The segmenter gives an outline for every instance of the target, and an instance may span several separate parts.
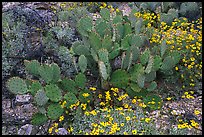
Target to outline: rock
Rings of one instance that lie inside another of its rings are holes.
[[[32,96],[28,94],[24,95],[16,95],[16,103],[25,103],[29,102]]]
[[[4,99],[6,100],[2,100],[2,109],[7,109],[11,108],[11,103],[10,99]]]
[[[57,135],[68,135],[68,131],[64,128],[58,128],[59,132],[58,130]]]
[[[34,125],[27,124],[23,126],[18,130],[18,135],[31,135],[32,130],[33,126]]]

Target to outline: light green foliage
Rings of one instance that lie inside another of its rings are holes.
[[[79,55],[86,55],[84,56],[90,55],[90,52],[88,47],[80,44],[79,45],[77,44],[73,44],[72,48],[74,52],[74,54]]]
[[[50,119],[55,120],[56,120],[61,116],[64,111],[64,109],[60,106],[61,105],[57,103],[53,103],[49,105],[47,111],[47,115]]]
[[[61,91],[58,86],[57,86],[53,84],[49,84],[51,85],[46,85],[45,87],[46,95],[51,101],[56,102],[60,101],[62,97],[62,95]]]
[[[41,89],[41,90],[38,91],[35,95],[34,99],[38,106],[43,106],[47,103],[49,99],[46,95],[45,91]]]
[[[80,55],[78,64],[79,64],[80,69],[83,74],[86,70],[87,68],[87,59],[84,55]]]
[[[92,19],[89,17],[83,17],[78,21],[77,25],[77,29],[81,35],[86,36],[88,36],[88,32],[91,32],[92,30],[93,24],[92,23]]]
[[[9,79],[6,84],[10,92],[12,92],[14,94],[24,94],[28,92],[28,89],[25,81],[22,79],[18,77],[13,77]]]
[[[45,123],[45,121],[46,123],[48,119],[46,115],[39,113],[35,113],[32,117],[31,123],[34,125],[41,125]]]
[[[89,35],[90,44],[92,48],[96,51],[100,49],[101,47],[102,49],[102,42],[100,36],[96,33],[92,31]]]
[[[107,23],[107,22],[102,19],[101,20],[97,19],[99,20],[96,20],[96,24],[95,28],[97,33],[99,34],[101,38],[104,38],[105,32],[106,34],[106,29],[110,29]]]

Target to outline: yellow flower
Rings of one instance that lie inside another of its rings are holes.
[[[125,135],[129,135],[128,134],[126,131],[122,133]]]
[[[100,102],[101,107],[102,106],[105,106],[105,103],[104,102]]]
[[[117,7],[116,12],[119,12],[119,9]]]
[[[55,132],[58,132],[60,130],[56,129],[55,128]]]
[[[172,99],[169,97],[165,99],[169,100],[167,101],[170,101]]]
[[[200,113],[200,111],[196,110],[194,110],[194,114],[197,115],[201,114]]]
[[[124,125],[124,123],[121,123],[120,126],[123,127]]]
[[[53,127],[49,128],[48,132],[51,134],[53,129]]]
[[[113,118],[111,117],[109,117],[109,121],[113,121]]]
[[[89,96],[91,94],[87,93],[83,93],[82,96],[86,97],[85,98]]]
[[[149,118],[145,118],[145,122],[149,123],[151,119]]]
[[[129,121],[130,119],[129,115],[128,117],[127,115],[126,120]]]
[[[95,87],[90,87],[89,89],[93,91],[97,90],[96,89]]]
[[[135,104],[136,103],[136,99],[132,99],[132,103]]]
[[[175,67],[175,70],[178,70],[178,67]]]
[[[137,130],[135,129],[136,130],[132,130],[133,135],[136,135],[137,134]]]
[[[64,116],[60,116],[59,120],[60,122],[64,120]]]
[[[128,104],[124,104],[124,108],[128,108]]]
[[[54,127],[58,127],[58,123],[54,123],[53,125]]]
[[[87,106],[87,104],[83,104],[82,102],[81,107],[84,111],[85,110]]]
[[[104,133],[104,130],[102,129],[99,131],[102,133]]]
[[[102,94],[99,94],[98,97],[101,98],[102,98]]]
[[[90,115],[88,111],[85,111],[85,115],[89,116]]]

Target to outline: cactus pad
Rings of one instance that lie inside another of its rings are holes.
[[[108,75],[106,67],[104,63],[105,62],[99,61],[98,60],[99,70],[101,77],[105,80],[107,80],[109,75]]]
[[[42,106],[43,106],[47,103],[49,99],[46,95],[45,91],[43,90],[39,90],[35,95],[34,99],[37,104],[37,105]]]
[[[93,24],[92,23],[92,19],[89,17],[82,17],[79,21],[77,25],[77,28],[80,34],[86,36],[88,36],[88,32],[91,32],[92,30]]]
[[[46,93],[46,95],[50,100],[54,102],[59,102],[57,101],[61,100],[62,96],[61,90],[58,88],[59,87],[53,84],[49,84],[51,85],[46,85],[45,89]]]
[[[79,73],[75,78],[76,87],[77,86],[81,88],[84,88],[87,80],[85,75],[83,73]]]
[[[87,68],[87,60],[85,56],[84,55],[80,55],[78,63],[80,69],[83,74],[86,70]]]
[[[18,77],[13,77],[9,79],[6,84],[7,84],[7,86],[10,92],[14,94],[24,94],[28,92],[27,86],[25,81],[22,79]]]
[[[59,83],[59,87],[64,91],[69,92],[76,94],[77,94],[77,91],[76,84],[73,80],[65,78],[66,79],[64,79]]]
[[[52,79],[52,83],[56,83],[60,78],[60,76],[61,72],[59,67],[56,63],[52,63],[51,65],[52,73],[52,77],[53,75]]]
[[[66,94],[65,93],[64,98],[67,102],[66,107],[69,108],[70,108],[70,105],[75,104],[78,100],[76,96],[74,95],[76,94],[74,94],[70,92]]]
[[[110,83],[114,86],[120,88],[125,88],[128,84],[129,80],[129,76],[127,72],[123,70],[119,69],[115,71],[114,71],[111,76]]]
[[[162,58],[167,48],[166,42],[167,41],[163,40],[160,46],[161,56]]]
[[[29,92],[34,96],[38,90],[39,90],[43,87],[42,86],[39,81],[34,81],[30,87]]]
[[[158,84],[154,81],[153,80],[149,86],[148,85],[147,91],[152,91],[156,89],[157,85]]]
[[[72,48],[75,54],[78,55],[87,55],[85,56],[90,55],[90,52],[88,47],[87,46],[79,45],[73,45]]]
[[[147,63],[149,59],[150,53],[149,49],[146,49],[142,54],[140,57],[140,63],[141,61],[142,65],[146,65],[146,63]]]
[[[40,63],[36,60],[28,61],[29,60],[24,60],[24,63],[26,71],[29,71],[27,72],[35,76],[39,76],[38,68],[40,67]]]
[[[137,83],[141,89],[142,87],[143,89],[145,80],[145,75],[140,73],[139,73],[137,77]]]
[[[57,103],[53,103],[49,105],[47,110],[47,114],[50,119],[55,120],[56,120],[63,114],[64,110],[60,105],[60,104]]]
[[[51,67],[50,66],[50,65],[45,64],[41,66],[40,66],[38,70],[39,70],[39,73],[43,80],[45,80],[46,83],[50,83],[52,80],[53,76],[53,72]]]
[[[148,64],[145,70],[145,74],[146,72],[147,74],[151,72],[153,66],[153,62],[154,60],[153,56],[150,56],[149,59]]]
[[[167,71],[165,70],[170,70],[175,66],[173,57],[169,56],[168,56],[166,57],[165,57],[162,63],[161,70]]]
[[[91,32],[89,36],[90,44],[92,48],[96,51],[100,49],[102,44],[101,38],[100,38],[99,34],[98,34],[95,32]]]
[[[79,96],[79,98],[80,102],[84,103],[88,103],[87,102],[92,100],[92,93],[88,90],[87,89],[80,91]],[[84,95],[88,95],[89,96],[86,96]],[[84,93],[85,93],[86,94],[84,94]]]
[[[107,21],[111,20],[110,19],[110,11],[106,8],[104,8],[100,10],[100,13],[101,17]]]
[[[45,123],[46,121],[47,123],[48,118],[43,114],[39,113],[35,113],[32,117],[31,123],[34,125],[41,125]]]
[[[130,34],[128,35],[126,35],[121,41],[121,49],[123,50],[127,50],[130,46],[130,44],[129,43],[132,37],[132,35]]]
[[[159,70],[160,67],[162,63],[162,58],[159,56],[155,56],[154,59],[153,66],[152,70],[156,71]]]

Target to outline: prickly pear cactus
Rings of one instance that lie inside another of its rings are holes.
[[[102,49],[102,41],[98,33],[92,31],[91,33],[90,31],[89,38],[91,47],[96,51],[100,49],[101,47]]]
[[[25,81],[22,79],[18,77],[13,77],[9,79],[6,84],[7,84],[7,86],[10,92],[14,94],[24,94],[28,92],[28,89]]]
[[[126,52],[122,52],[124,53],[122,57],[122,60],[121,69],[126,69],[128,71],[132,63],[133,59],[133,52],[132,54],[130,47]]]
[[[103,48],[99,50],[98,53],[99,60],[105,64],[106,70],[108,77],[109,77],[111,70],[109,59],[109,52],[107,51],[108,50]],[[101,64],[102,66],[102,63]]]
[[[130,48],[130,41],[132,37],[132,34],[129,34],[125,36],[121,41],[121,49],[124,50],[128,50],[126,49]]]
[[[44,65],[40,66],[38,70],[39,70],[39,73],[43,80],[45,80],[46,83],[50,83],[52,81],[53,77],[53,72],[51,67],[49,66],[51,65],[43,64]]]
[[[34,99],[38,106],[43,106],[47,103],[49,99],[46,95],[45,91],[41,89],[41,90],[38,91],[35,95]]]
[[[85,89],[81,91],[80,90],[79,97],[80,102],[85,103],[87,103],[91,101],[92,99],[92,94],[89,90]]]
[[[146,66],[145,73],[149,74],[147,73],[150,73],[152,71],[153,63],[154,59],[153,56],[150,55],[147,67]]]
[[[142,65],[146,65],[147,61],[148,62],[150,54],[150,50],[148,48],[146,49],[145,50],[141,55],[140,57],[140,61]]]
[[[46,85],[45,87],[46,95],[50,100],[54,102],[59,102],[57,101],[61,100],[62,96],[61,90],[58,88],[59,87],[53,84],[49,84],[51,85]]]
[[[52,71],[52,81],[50,82],[55,83],[60,79],[60,74],[61,74],[59,66],[55,63],[52,63],[50,67],[51,67]]]
[[[36,92],[41,89],[42,89],[42,86],[39,81],[34,81],[31,85],[29,89],[29,91],[34,97],[36,93]]]
[[[83,17],[78,21],[77,25],[77,29],[80,34],[84,36],[88,36],[88,33],[91,32],[93,27],[92,20],[90,17]]]
[[[156,71],[160,69],[162,62],[162,58],[160,56],[156,55],[157,56],[154,56],[153,68],[151,69],[154,71]]]
[[[157,83],[154,81],[153,80],[149,86],[148,85],[147,91],[150,91],[148,92],[155,90],[157,86]]]
[[[129,76],[127,72],[123,70],[119,69],[115,71],[114,71],[111,76],[110,83],[114,86],[120,88],[125,88],[128,84],[129,80]]]
[[[160,69],[165,71],[170,70],[175,66],[173,57],[169,56],[168,56],[166,57],[165,57],[162,63],[162,67],[161,65]]]
[[[47,111],[47,115],[50,119],[55,120],[56,120],[63,114],[64,110],[61,106],[61,105],[57,103],[53,103],[49,105]]]
[[[60,82],[58,83],[60,84],[58,84],[60,88],[64,91],[69,92],[76,94],[77,94],[77,91],[76,84],[73,80],[65,78],[66,79],[64,79]]]
[[[104,8],[100,10],[100,14],[103,19],[107,21],[110,21],[110,11],[106,8]]]
[[[96,28],[95,26],[96,32],[101,36],[99,37],[104,38],[105,32],[106,34],[106,29],[110,29],[107,23],[105,22],[107,21],[102,20],[104,19],[100,20],[98,19],[96,22]]]
[[[36,60],[28,61],[29,60],[24,60],[24,63],[26,71],[29,71],[27,72],[35,76],[39,76],[38,68],[40,67],[40,63]]]
[[[83,45],[75,45],[75,43],[72,47],[73,50],[75,55],[86,55],[84,56],[90,55],[90,52],[88,47]]]
[[[99,69],[99,70],[101,77],[105,80],[107,80],[109,76],[107,72],[107,69],[104,62],[100,61],[98,61]]]
[[[70,106],[70,105],[75,104],[78,100],[74,93],[68,92],[68,93],[64,95],[64,98],[67,102],[66,106],[69,110]]]
[[[46,115],[39,113],[35,113],[32,117],[31,123],[34,125],[41,125],[48,121],[48,119]]]
[[[80,69],[83,74],[86,70],[87,68],[87,59],[84,55],[80,55],[78,63]]]
[[[84,88],[85,88],[86,81],[87,81],[86,77],[83,73],[79,73],[75,78],[75,80],[76,86],[77,86],[83,89]]]

